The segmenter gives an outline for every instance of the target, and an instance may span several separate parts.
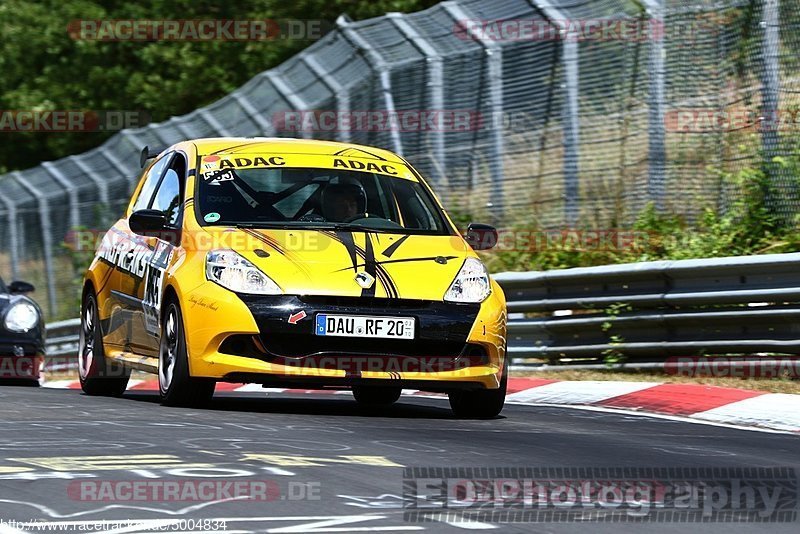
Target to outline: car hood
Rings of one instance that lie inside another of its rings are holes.
[[[286,294],[387,297],[409,299],[441,300],[462,266],[467,256],[473,254],[461,236],[441,236],[398,234],[356,231],[276,230],[214,228],[205,228],[217,248],[230,248],[241,254],[274,280]],[[356,274],[367,272],[375,281],[371,286],[364,288],[356,281]]]

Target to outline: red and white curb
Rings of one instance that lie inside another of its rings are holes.
[[[589,409],[656,415],[702,423],[800,433],[800,395],[771,393],[749,390],[692,384],[645,382],[585,381],[562,381],[540,378],[513,378],[509,379],[507,403],[521,405],[582,407]],[[260,392],[264,393],[350,395],[348,390],[320,390],[264,388],[256,384],[240,384],[218,383],[216,392]],[[158,385],[156,380],[131,380],[128,390],[137,391],[158,391]],[[60,389],[80,389],[78,380],[44,381],[42,387]],[[404,395],[446,398],[444,395],[404,389]]]

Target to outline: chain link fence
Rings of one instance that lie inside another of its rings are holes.
[[[425,174],[449,208],[500,224],[525,224],[547,229],[563,227],[610,228],[629,224],[647,203],[691,218],[707,207],[723,210],[742,195],[731,175],[775,161],[769,168],[778,211],[791,218],[800,205],[792,156],[797,153],[794,117],[800,107],[800,2],[796,0],[733,0],[681,2],[673,0],[462,0],[444,2],[428,10],[356,22],[341,16],[334,31],[279,67],[260,74],[225,98],[187,115],[138,129],[121,131],[96,150],[0,177],[0,272],[12,278],[24,278],[46,289],[47,299],[40,298],[49,318],[74,316],[77,305],[81,262],[62,245],[71,228],[104,228],[120,215],[139,176],[138,153],[144,145],[165,146],[184,139],[217,136],[285,136],[330,139],[389,148],[403,155]],[[385,117],[410,112],[469,117],[468,126],[366,127],[319,127],[328,111],[338,118],[379,111]],[[303,111],[310,111],[311,128],[291,123]]]

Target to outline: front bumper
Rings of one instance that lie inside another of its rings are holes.
[[[0,379],[29,379],[38,380],[40,375],[44,360],[42,342],[28,337],[15,338],[6,336],[0,339]]]
[[[227,303],[217,300],[215,316],[236,318],[246,315],[251,328],[233,325],[210,339],[201,355],[191,349],[190,374],[230,382],[260,383],[272,387],[344,387],[379,384],[434,391],[444,391],[461,388],[499,388],[505,340],[505,305],[498,306],[496,302],[468,305],[418,300],[323,296],[263,296],[241,295]],[[415,340],[399,340],[320,336],[315,335],[315,316],[320,313],[333,314],[414,317],[416,326]],[[196,325],[197,320],[189,317],[187,323]],[[230,307],[230,313],[223,313],[222,306]]]

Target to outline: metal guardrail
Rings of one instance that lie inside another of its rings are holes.
[[[800,253],[742,257],[650,262],[536,272],[505,272],[494,276],[506,292],[509,314],[509,353],[517,364],[531,358],[553,360],[568,359],[600,361],[610,351],[641,361],[662,361],[670,355],[681,355],[770,352],[775,353],[800,354]],[[77,351],[79,318],[47,324],[47,357],[74,355]]]
[[[539,358],[554,360],[565,358],[600,358],[610,352],[641,360],[657,361],[671,355],[682,355],[766,352],[800,354],[800,253],[741,257],[649,262],[538,272],[503,273],[494,276],[505,290],[512,319],[509,324],[509,353],[514,359]]]
[[[59,371],[69,369],[77,368],[77,361],[76,356],[78,349],[80,326],[80,319],[76,318],[47,324],[46,329],[47,335],[45,345],[46,356],[45,371]]]

